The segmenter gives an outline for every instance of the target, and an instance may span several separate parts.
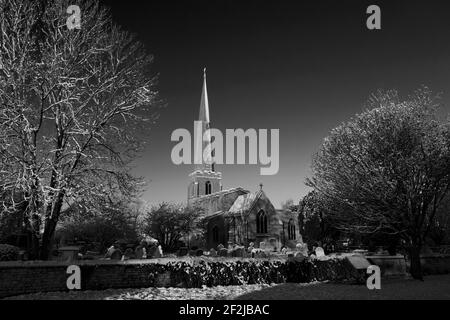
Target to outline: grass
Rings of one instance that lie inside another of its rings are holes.
[[[450,300],[450,275],[427,276],[424,282],[410,279],[381,279],[381,290],[370,290],[364,285],[350,285],[327,283],[310,284],[308,285],[291,283],[278,285],[260,290],[247,293],[238,297],[238,299],[251,300],[322,300],[326,299],[331,300],[409,300],[413,299],[428,300]]]

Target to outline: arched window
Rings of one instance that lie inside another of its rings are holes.
[[[265,210],[260,210],[257,215],[257,233],[259,234],[263,234],[267,233],[268,226],[267,225],[267,217],[264,211]]]
[[[213,241],[217,243],[218,241],[219,243],[219,228],[218,226],[214,226],[212,230],[212,233]]]
[[[211,182],[209,181],[207,181],[205,185],[205,195],[210,195],[212,193],[212,189]]]
[[[290,219],[288,225],[288,239],[290,240],[294,240],[296,239],[295,226],[293,219]]]

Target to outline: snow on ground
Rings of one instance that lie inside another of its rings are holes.
[[[450,275],[425,276],[425,281],[417,281],[409,278],[395,279],[382,279],[381,290],[368,290],[365,285],[358,285],[327,283],[298,284],[292,283],[268,285],[249,285],[191,289],[179,288],[156,288],[134,289],[112,289],[101,291],[80,291],[64,292],[42,293],[12,297],[8,299],[29,300],[131,300],[137,299],[142,300],[231,300],[235,299],[262,300],[269,300],[334,299],[393,299],[397,300],[408,299],[443,299],[450,300]]]

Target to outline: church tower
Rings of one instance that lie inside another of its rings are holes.
[[[203,164],[197,164],[194,171],[189,175],[190,179],[190,183],[188,189],[188,202],[191,202],[197,198],[219,192],[222,190],[221,177],[221,173],[215,171],[215,163],[206,161],[195,161]],[[205,133],[210,127],[210,123],[209,104],[207,91],[206,74],[206,67],[204,73],[203,85],[201,99],[198,122],[201,121],[202,135],[203,137]],[[194,154],[202,155],[204,151],[210,143],[202,140],[202,145],[195,145],[196,153]]]

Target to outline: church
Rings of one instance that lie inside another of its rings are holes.
[[[302,242],[299,231],[297,214],[287,209],[281,210],[275,209],[269,198],[265,193],[262,183],[257,191],[251,192],[241,187],[236,187],[224,190],[222,183],[222,174],[216,171],[216,167],[214,162],[199,164],[189,176],[190,180],[188,188],[188,204],[199,206],[205,210],[206,228],[206,245],[207,249],[217,248],[220,243],[226,247],[230,244],[244,245],[248,246],[251,242],[258,248],[263,241],[265,246],[279,250],[284,246],[293,248],[297,243]],[[203,132],[210,128],[210,115],[205,69],[199,115],[199,119]]]

